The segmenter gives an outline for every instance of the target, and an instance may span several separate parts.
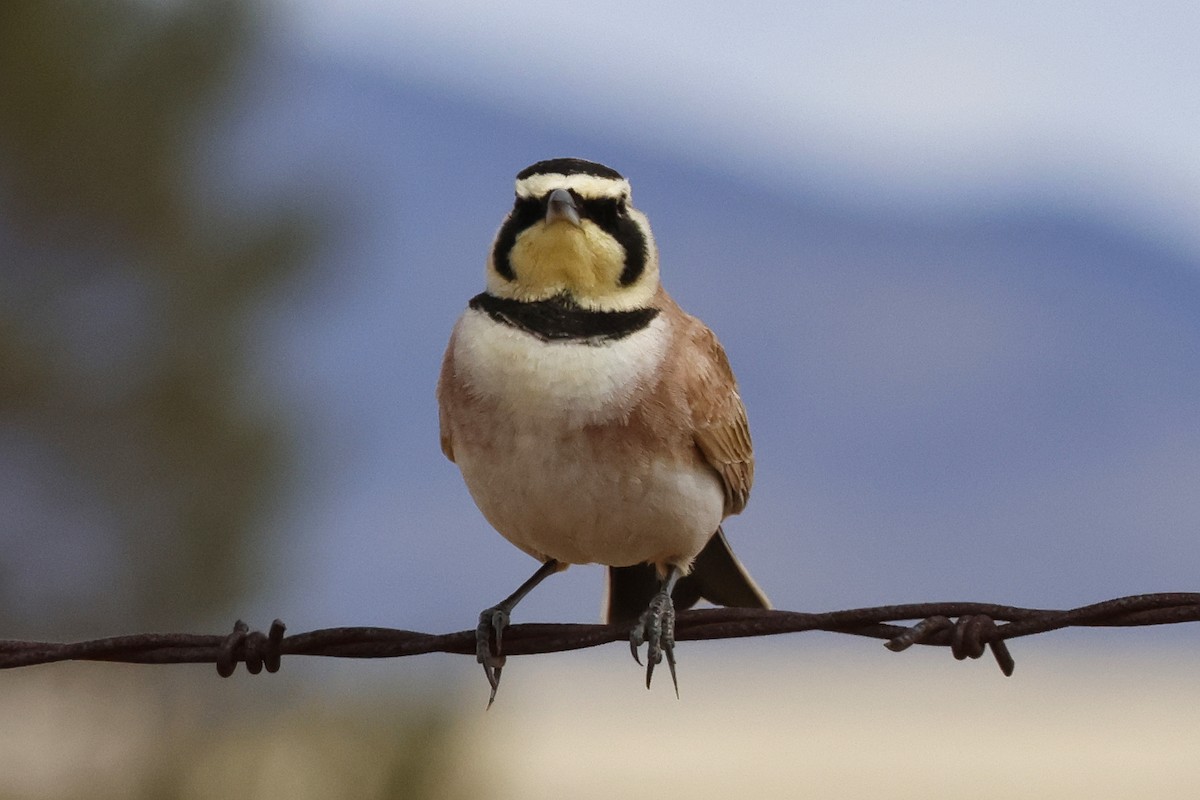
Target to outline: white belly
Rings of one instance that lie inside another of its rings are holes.
[[[699,552],[720,523],[723,509],[723,496],[718,477],[707,467],[689,467],[663,461],[621,462],[592,451],[583,436],[560,429],[551,432],[544,425],[534,429],[516,430],[496,441],[508,451],[504,458],[484,457],[468,452],[456,456],[471,494],[489,522],[512,543],[536,557],[550,557],[565,563],[597,563],[620,566],[647,561],[686,564]]]
[[[724,497],[719,477],[689,454],[661,454],[605,446],[603,437],[588,436],[587,426],[622,426],[637,398],[637,389],[661,363],[669,334],[668,322],[657,318],[647,329],[599,347],[565,342],[543,343],[470,310],[459,323],[455,352],[456,372],[466,381],[472,394],[486,401],[485,419],[471,418],[469,424],[484,435],[455,435],[455,460],[477,505],[492,525],[513,544],[538,558],[553,558],[565,563],[598,563],[617,566],[648,562],[687,564],[699,552],[722,520]],[[451,420],[455,428],[468,424],[465,420]]]

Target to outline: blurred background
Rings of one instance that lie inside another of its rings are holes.
[[[970,600],[1065,608],[1132,593],[1193,589],[1200,540],[1200,58],[1194,45],[1200,11],[1188,2],[1114,3],[608,3],[601,6],[312,0],[43,2],[7,0],[0,20],[0,638],[69,639],[148,631],[224,632],[238,616],[262,629],[279,616],[295,631],[346,624],[461,631],[536,566],[488,528],[438,446],[434,382],[450,326],[483,281],[484,257],[521,167],[549,156],[582,156],[620,169],[656,229],[668,290],[720,335],[739,377],[757,445],[757,482],[749,509],[726,527],[736,550],[779,608],[816,611],[899,602]],[[1178,625],[1158,631],[1069,631],[1015,644],[1016,676],[934,651],[892,656],[876,643],[815,636],[681,645],[679,702],[664,683],[648,693],[623,647],[511,661],[497,705],[485,715],[486,683],[470,659],[440,655],[379,664],[291,659],[279,675],[217,680],[211,667],[51,666],[0,674],[0,797],[612,797],[676,789],[702,799],[744,792],[764,797],[1127,796],[1135,790],[1185,798],[1194,784],[1196,630]],[[516,622],[598,619],[603,571],[581,566],[545,584],[519,607]]]

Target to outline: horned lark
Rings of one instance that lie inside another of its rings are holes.
[[[545,577],[574,563],[608,565],[607,621],[630,621],[632,651],[647,643],[646,685],[665,654],[674,681],[674,607],[688,608],[700,599],[727,606],[768,608],[767,599],[735,557],[721,529],[722,519],[745,508],[753,477],[753,457],[745,410],[725,353],[711,330],[679,307],[660,285],[658,255],[647,218],[630,204],[630,183],[612,168],[584,160],[564,158],[538,162],[517,174],[515,204],[498,231],[487,262],[485,291],[473,298],[451,333],[437,389],[442,452],[459,467],[474,500],[492,527],[543,565],[509,597],[479,615],[477,654],[495,694],[502,668],[501,637],[513,607]]]

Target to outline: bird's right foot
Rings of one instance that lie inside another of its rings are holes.
[[[665,654],[677,698],[678,694],[674,648],[675,641],[674,635],[675,610],[669,589],[663,588],[652,600],[647,610],[640,618],[630,633],[630,647],[635,661],[641,664],[638,654],[639,647],[644,643],[648,644],[646,668],[646,688],[650,688],[652,676],[656,665],[660,664]]]

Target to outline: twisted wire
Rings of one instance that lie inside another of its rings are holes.
[[[1200,593],[1163,593],[1127,596],[1068,610],[1034,609],[983,603],[957,602],[905,604],[816,613],[775,610],[719,608],[684,611],[676,616],[676,641],[738,638],[819,631],[883,639],[890,650],[900,652],[914,645],[944,646],[958,659],[977,658],[990,650],[1003,673],[1010,676],[1015,665],[1006,643],[1014,639],[1074,627],[1135,627],[1200,621]],[[276,619],[264,635],[239,620],[228,635],[138,634],[67,643],[0,640],[0,670],[66,661],[100,661],[148,664],[213,663],[222,677],[232,675],[240,662],[252,674],[278,671],[283,656],[316,656],[350,658],[395,658],[431,653],[476,654],[476,630],[437,634],[381,627],[339,627],[286,635],[284,623]],[[504,655],[528,655],[581,649],[629,639],[627,625],[526,623],[509,626],[503,636]]]

